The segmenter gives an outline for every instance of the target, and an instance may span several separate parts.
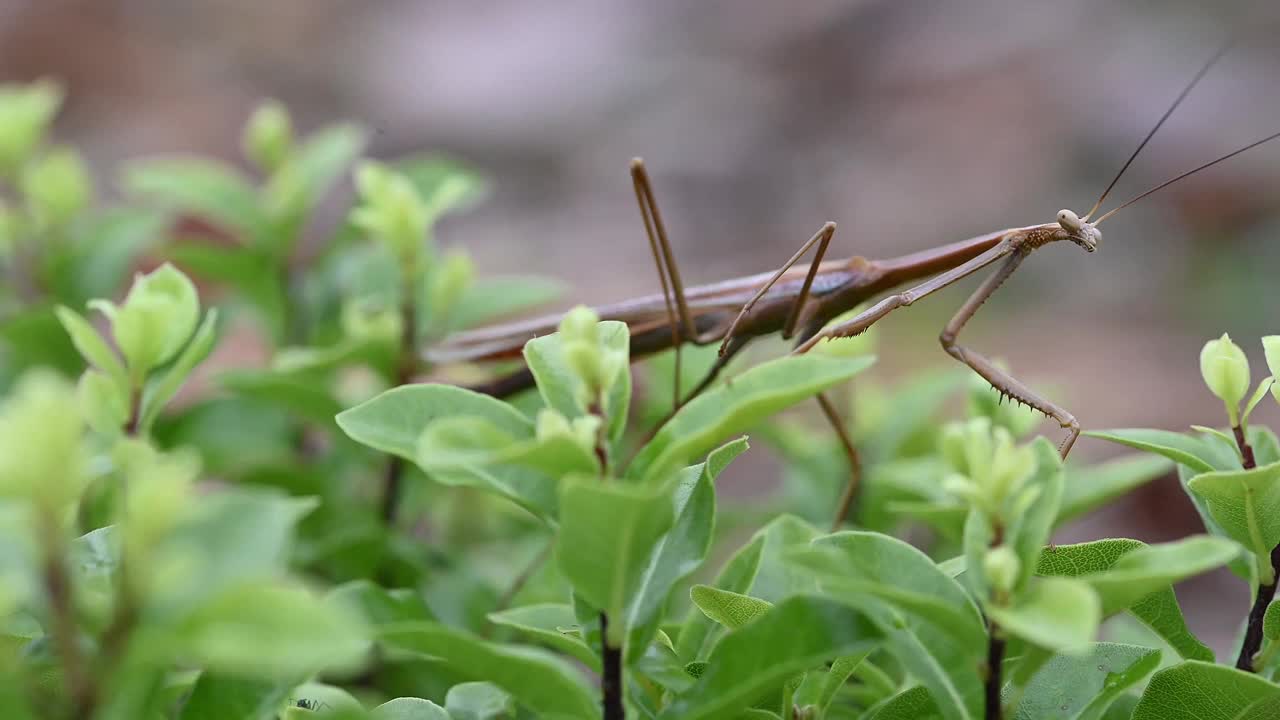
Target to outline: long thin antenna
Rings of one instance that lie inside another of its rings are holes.
[[[1087,221],[1098,209],[1139,154],[1162,126],[1179,106],[1195,86],[1207,73],[1211,68],[1235,43],[1234,37],[1226,43],[1205,63],[1168,108],[1129,157],[1119,171],[1099,197],[1095,204],[1082,219]]]
[[[1174,177],[1134,197],[1106,213],[1093,224],[1098,225],[1115,213],[1178,181],[1258,146],[1280,137],[1280,131],[1209,162]]]

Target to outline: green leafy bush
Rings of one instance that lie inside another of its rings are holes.
[[[46,139],[61,93],[52,84],[0,88],[0,254],[7,280],[0,294],[0,707],[5,718],[562,718],[946,718],[1265,718],[1280,715],[1280,613],[1274,601],[1280,556],[1280,444],[1269,429],[1248,425],[1251,411],[1274,387],[1269,377],[1252,393],[1245,355],[1226,337],[1208,343],[1200,360],[1205,383],[1227,409],[1228,430],[1115,430],[1091,434],[1141,451],[1100,464],[1062,463],[1051,441],[1027,437],[1037,419],[956,371],[921,375],[894,387],[860,378],[849,425],[865,469],[850,521],[828,532],[851,470],[836,438],[783,411],[825,391],[836,394],[874,364],[866,338],[841,341],[737,371],[654,427],[670,407],[671,355],[657,358],[633,387],[628,327],[579,307],[523,350],[537,390],[507,401],[424,378],[441,376],[421,351],[449,335],[553,298],[556,286],[535,278],[481,279],[465,254],[436,246],[436,224],[477,198],[485,184],[462,164],[433,155],[383,163],[362,159],[365,132],[343,124],[300,135],[284,107],[267,102],[247,122],[242,145],[256,178],[202,157],[135,161],[121,175],[127,205],[102,209],[77,153]],[[1051,546],[1054,529],[1175,468],[1208,533],[1158,545],[1117,538]],[[1188,628],[1172,586],[1225,564],[1256,589],[1235,663],[1223,665]],[[782,491],[763,499],[731,501],[717,488],[730,465],[754,462],[748,432],[784,461]],[[313,227],[312,214],[349,175],[356,193],[339,227]],[[234,356],[206,363],[231,333],[261,339],[270,361],[255,367]],[[1263,340],[1272,373],[1280,371],[1280,337]],[[950,398],[965,400],[962,419],[940,421]]]

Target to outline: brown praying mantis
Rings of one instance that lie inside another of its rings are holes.
[[[1002,230],[888,260],[870,260],[860,256],[832,262],[822,260],[837,227],[829,221],[776,271],[686,289],[682,281],[644,164],[638,158],[630,165],[633,185],[663,292],[597,308],[600,318],[624,321],[630,327],[632,359],[675,348],[675,409],[707,388],[734,355],[756,338],[780,332],[783,339],[797,338],[793,353],[807,353],[824,340],[860,334],[897,308],[908,306],[993,264],[996,271],[980,284],[944,328],[939,338],[944,350],[989,382],[1001,395],[1027,405],[1057,422],[1068,434],[1059,449],[1064,460],[1080,434],[1080,424],[1068,410],[1038,394],[988,358],[956,342],[961,331],[978,310],[1034,250],[1055,242],[1069,241],[1092,253],[1101,241],[1100,225],[1119,211],[1183,179],[1280,136],[1278,132],[1176,176],[1118,205],[1095,220],[1090,220],[1149,141],[1228,48],[1228,44],[1204,64],[1135,149],[1089,211],[1082,216],[1068,209],[1059,210],[1054,222]],[[554,331],[561,316],[557,315],[456,334],[428,352],[429,361],[489,360],[518,357],[525,340]],[[680,396],[680,347],[684,344],[705,345],[720,342],[719,354],[709,372],[687,396]],[[859,474],[858,454],[830,401],[820,393],[818,403],[837,434],[851,464],[851,478],[841,500],[836,525],[840,526],[855,492]],[[532,375],[524,368],[474,389],[504,397],[532,386]],[[923,279],[912,287],[886,296],[853,318],[823,330],[830,321],[881,294]],[[815,255],[804,273],[792,267],[816,246]]]

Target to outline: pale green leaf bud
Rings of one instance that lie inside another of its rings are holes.
[[[293,144],[293,130],[290,116],[286,108],[279,101],[269,100],[264,102],[254,111],[246,125],[242,137],[242,145],[245,156],[263,170],[269,173],[275,172],[289,155]]]
[[[1242,350],[1224,333],[1221,338],[1207,342],[1203,348],[1200,357],[1201,372],[1204,381],[1213,394],[1223,400],[1231,425],[1236,427],[1239,423],[1239,404],[1248,392],[1250,383],[1250,374],[1248,361]]]

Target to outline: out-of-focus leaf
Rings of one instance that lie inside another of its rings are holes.
[[[237,233],[246,244],[258,244],[270,235],[269,225],[261,210],[255,190],[238,174],[227,167],[203,158],[174,157],[137,162],[127,168],[122,183],[129,192],[152,199],[168,209],[195,214]]]
[[[324,377],[309,373],[299,373],[271,370],[233,370],[218,374],[217,380],[222,386],[234,392],[251,396],[277,404],[302,417],[325,426],[334,422],[334,417],[344,409],[330,389]]]
[[[215,308],[208,311],[203,320],[186,346],[158,379],[148,385],[143,395],[140,427],[146,430],[152,426],[163,408],[179,391],[194,369],[198,365],[206,358],[214,345],[218,314]]]
[[[454,720],[444,708],[431,701],[420,698],[406,697],[399,697],[375,707],[371,712],[372,720]]]
[[[223,593],[188,617],[169,639],[181,658],[188,658],[209,669],[228,673],[279,678],[331,668],[350,668],[363,659],[368,643],[363,625],[355,616],[300,589],[279,586],[254,584],[242,586]]]
[[[511,695],[492,683],[484,682],[468,682],[457,684],[450,688],[446,696],[446,710],[452,720],[506,720],[516,715],[515,703]]]
[[[332,187],[342,174],[360,154],[366,143],[366,132],[355,125],[340,124],[323,128],[306,139],[292,159],[298,169],[298,173],[307,187],[306,193],[313,204]]]
[[[1081,468],[1072,466],[1067,467],[1062,501],[1055,525],[1061,525],[1106,504],[1132,490],[1163,475],[1172,469],[1173,463],[1166,458],[1135,454]]]
[[[241,718],[245,720],[265,720],[275,717],[281,705],[286,702],[296,681],[273,681],[264,679],[205,672],[198,678],[190,695],[182,707],[180,720],[225,720],[230,717]]]
[[[446,665],[467,677],[490,682],[514,696],[519,703],[538,713],[583,718],[593,717],[599,712],[595,695],[573,667],[553,656],[532,648],[489,643],[463,632],[431,623],[401,623],[383,628],[378,635],[389,646],[438,658]]]
[[[467,288],[456,306],[451,318],[454,329],[471,328],[552,301],[564,293],[564,284],[550,279],[533,276],[511,276],[495,278],[480,278]]]

